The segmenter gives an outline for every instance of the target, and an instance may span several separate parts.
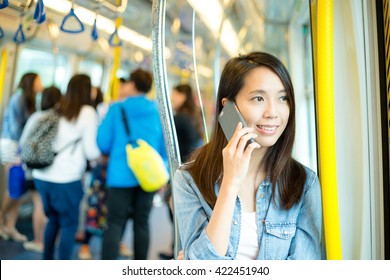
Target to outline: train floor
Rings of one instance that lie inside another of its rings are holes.
[[[157,193],[150,217],[150,243],[148,259],[153,260],[159,260],[159,252],[169,252],[172,242],[172,235],[173,231],[171,222],[169,216],[169,212],[166,204],[162,202]],[[22,243],[9,240],[6,241],[0,238],[0,260],[38,260],[42,259],[42,254],[25,250]],[[31,220],[31,206],[27,206],[21,208],[21,212],[26,212],[30,214],[21,213],[17,225],[17,229],[31,240],[33,236]],[[98,236],[93,236],[90,241],[90,246],[93,259],[99,260],[101,255],[101,250],[102,238]],[[130,219],[127,223],[123,239],[123,241],[132,252],[133,243],[132,222]],[[78,260],[78,252],[81,244],[77,244],[74,249],[73,258],[71,259]],[[120,259],[132,259],[132,257],[120,257]]]

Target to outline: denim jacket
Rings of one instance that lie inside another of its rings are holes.
[[[18,141],[21,136],[24,127],[30,115],[25,107],[24,99],[23,98],[22,92],[19,88],[11,97],[9,102],[6,108],[3,120],[1,137],[4,138],[13,140]]]
[[[315,173],[306,167],[307,176],[302,199],[289,210],[285,210],[280,207],[278,201],[279,197],[277,186],[275,201],[271,199],[272,185],[269,179],[264,180],[260,185],[256,193],[256,210],[258,233],[259,251],[257,259],[266,260],[273,260],[296,259],[302,260],[313,259],[321,259],[322,212],[321,193],[319,181]],[[237,197],[231,225],[230,239],[227,251],[224,256],[218,254],[208,237],[205,230],[213,211],[203,198],[191,175],[186,170],[177,170],[173,181],[175,209],[179,230],[180,238],[185,259],[210,259],[228,260],[236,258],[240,237],[241,211],[240,201]],[[215,184],[215,191],[218,196],[219,184]]]

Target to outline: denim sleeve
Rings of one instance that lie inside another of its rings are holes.
[[[297,221],[297,229],[290,248],[288,259],[305,260],[317,260],[321,259],[322,249],[321,250],[322,230],[322,210],[321,191],[319,181],[314,172],[309,174],[307,179],[301,207]]]
[[[105,117],[101,123],[98,128],[97,135],[97,144],[100,150],[103,154],[108,155],[110,152],[112,147],[112,143],[114,134],[113,127],[113,106],[111,106],[108,110],[108,111]]]
[[[227,260],[232,258],[219,255],[212,244],[207,235],[205,229],[207,225],[212,211],[203,198],[188,173],[179,169],[174,176],[173,185],[173,192],[175,209],[175,213],[178,223],[180,239],[184,255],[184,259],[199,260]]]
[[[10,113],[9,117],[10,129],[10,138],[14,140],[19,140],[21,136],[24,126],[27,120],[27,118],[25,115],[23,104],[20,104],[19,99],[12,99],[10,105]]]

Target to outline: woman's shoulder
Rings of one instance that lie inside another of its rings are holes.
[[[176,170],[174,177],[175,175],[175,179],[176,178],[180,177],[182,180],[186,180],[188,182],[193,182],[193,179],[188,170],[186,169],[184,165],[180,167]]]
[[[319,188],[319,181],[317,173],[315,172],[310,168],[304,165],[302,165],[304,169],[306,174],[305,189],[306,191],[314,186],[318,185]]]
[[[189,171],[184,168],[181,167],[176,170],[174,177],[173,184],[175,190],[177,190],[177,195],[181,197],[183,199],[189,195],[192,196],[194,195],[202,199],[202,195],[199,190],[196,184]]]
[[[193,178],[188,170],[187,170],[185,165],[183,165],[176,170],[174,177],[174,181],[179,185],[184,187],[185,186],[192,188],[192,189],[197,188]]]
[[[76,119],[68,120],[65,116],[61,116],[60,118],[60,122],[69,124],[72,127],[83,127],[92,123],[97,123],[97,113],[95,109],[92,106],[88,105],[83,105],[80,109],[80,111]]]
[[[90,122],[92,119],[93,121],[97,120],[97,112],[92,106],[88,105],[83,105],[80,110],[79,117],[78,115],[77,122]]]
[[[96,110],[90,105],[83,105],[80,110],[80,114],[95,115],[96,115]]]
[[[23,95],[21,89],[17,89],[10,97],[8,104],[9,107],[19,107],[24,105]]]

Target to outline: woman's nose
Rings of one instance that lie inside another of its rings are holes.
[[[266,104],[264,113],[264,117],[267,118],[272,119],[277,118],[277,112],[275,104],[273,101],[267,101]]]

